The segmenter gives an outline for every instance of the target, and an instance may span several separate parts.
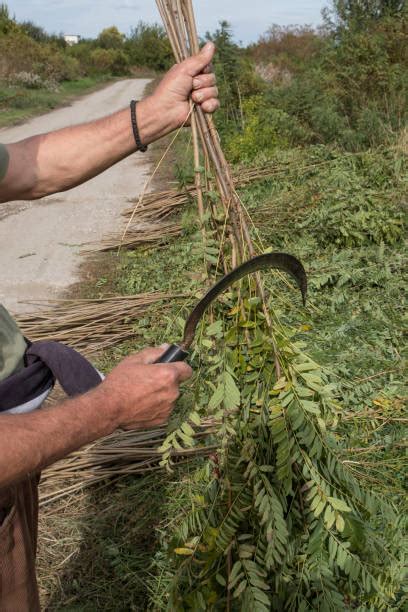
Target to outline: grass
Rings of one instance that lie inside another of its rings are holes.
[[[90,93],[105,85],[113,78],[100,77],[86,77],[73,81],[66,81],[60,84],[58,91],[52,91],[45,89],[32,89],[24,87],[8,86],[7,83],[0,81],[0,127],[5,127],[18,124],[34,116],[45,113],[57,107],[70,103],[78,96]]]

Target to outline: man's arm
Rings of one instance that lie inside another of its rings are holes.
[[[9,157],[4,177],[0,177],[0,202],[18,199],[34,199],[72,188],[95,176],[135,151],[136,147],[131,125],[130,110],[126,108],[107,117],[88,123],[32,137],[6,146],[0,153],[4,158]],[[213,43],[208,43],[200,53],[173,67],[166,75],[152,95],[138,103],[136,111],[138,127],[142,144],[149,144],[182,125],[188,117],[190,96],[207,112],[213,112],[218,108],[217,91],[214,74],[206,72],[215,51]]]
[[[0,489],[20,479],[28,474],[35,473],[71,452],[92,441],[109,434],[119,427],[126,429],[137,429],[155,426],[166,422],[179,394],[179,384],[191,376],[191,369],[186,363],[160,364],[152,364],[163,353],[163,349],[146,349],[139,353],[123,360],[98,387],[87,393],[53,407],[42,409],[26,415],[0,415]]]

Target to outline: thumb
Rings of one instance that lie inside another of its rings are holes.
[[[187,59],[183,63],[185,68],[188,74],[193,77],[201,73],[211,62],[216,50],[214,43],[208,41],[205,46],[201,50],[199,53]]]
[[[170,345],[166,344],[156,348],[146,348],[131,356],[135,363],[145,364],[143,365],[153,364],[165,351]]]

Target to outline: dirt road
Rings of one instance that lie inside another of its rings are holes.
[[[128,206],[128,201],[140,193],[150,168],[147,154],[136,153],[99,176],[82,185],[64,193],[50,196],[34,202],[13,202],[0,205],[0,301],[12,312],[22,312],[32,309],[20,302],[30,299],[45,299],[58,296],[71,285],[79,280],[78,271],[85,258],[79,252],[85,243],[98,241],[109,232],[119,229],[124,225],[119,213]],[[68,107],[62,108],[31,120],[24,125],[0,130],[0,142],[6,143],[16,141],[40,133],[98,118],[126,106],[132,98],[140,99],[149,79],[134,79],[121,81],[80,99]]]

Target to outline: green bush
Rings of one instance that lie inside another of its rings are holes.
[[[90,55],[90,59],[94,72],[104,74],[123,75],[128,73],[129,67],[128,59],[123,51],[114,49],[107,49],[95,48]]]
[[[124,44],[125,36],[121,33],[119,31],[116,26],[112,26],[103,30],[99,35],[96,42],[98,46],[104,49],[122,49]]]
[[[53,45],[42,45],[37,60],[33,63],[33,67],[42,75],[46,78],[50,78],[59,82],[67,80],[73,80],[79,78],[81,74],[80,64],[76,59],[58,50]]]
[[[33,66],[33,58],[36,58],[40,49],[39,45],[25,34],[17,31],[13,31],[6,35],[0,37],[0,78],[7,78],[13,73],[26,71],[31,73]]]
[[[234,42],[230,24],[225,21],[220,21],[220,27],[213,34],[207,33],[206,38],[214,42],[217,50],[213,63],[217,79],[217,84],[222,104],[220,114],[222,118],[219,124],[219,131],[222,136],[233,130],[242,127],[242,105],[244,99],[259,94],[264,90],[264,83],[256,73],[252,62],[244,50]]]
[[[174,63],[174,59],[170,43],[163,28],[156,24],[151,25],[139,22],[137,26],[131,30],[131,34],[124,45],[132,65],[149,68],[158,71],[163,71],[169,69]]]
[[[242,130],[226,138],[225,144],[228,156],[233,161],[246,161],[252,159],[261,153],[269,155],[278,148],[285,148],[293,142],[305,142],[310,138],[310,134],[301,126],[297,120],[281,109],[275,108],[268,103],[263,96],[257,95],[245,100],[242,105],[243,116],[242,121]]]
[[[319,35],[310,31],[300,29],[281,32],[272,28],[250,51],[252,57],[266,61],[273,61],[273,65],[290,70],[290,78],[279,81],[273,79],[266,94],[268,103],[294,117],[308,130],[313,133],[313,141],[317,143],[333,143],[352,151],[360,150],[392,142],[408,120],[408,58],[406,52],[408,45],[408,24],[407,13],[402,10],[402,2],[380,3],[374,0],[363,3],[357,2],[334,2],[335,21],[326,18],[327,29]],[[302,61],[299,50],[306,39],[310,43],[307,49],[307,61]],[[368,7],[366,13],[360,9],[363,5]],[[273,50],[274,56],[268,55]]]

